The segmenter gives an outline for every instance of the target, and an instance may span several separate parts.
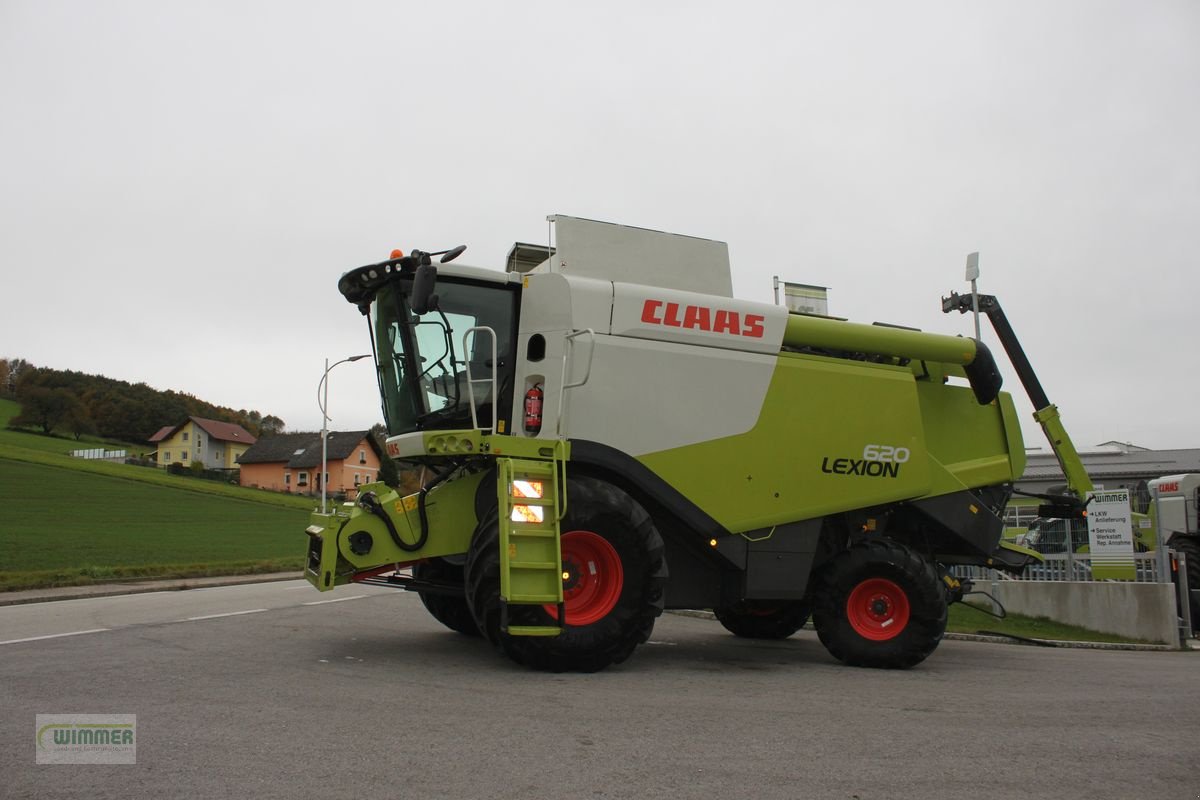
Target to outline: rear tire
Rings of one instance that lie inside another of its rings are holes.
[[[490,641],[516,662],[537,670],[594,672],[627,659],[634,649],[649,638],[656,618],[662,613],[667,573],[663,541],[649,516],[632,498],[614,486],[594,479],[574,478],[567,483],[567,513],[561,522],[565,571],[574,575],[565,585],[566,624],[561,634],[551,637],[511,636],[500,629],[500,605],[499,526],[495,510],[482,521],[472,540],[466,566],[467,600],[479,628]],[[556,625],[555,616],[540,606],[515,605],[508,607],[509,623],[516,625]],[[569,564],[573,552],[582,563],[573,571]]]
[[[465,592],[459,596],[432,592],[418,592],[423,605],[435,619],[450,629],[467,636],[480,636],[480,631],[467,603]],[[464,568],[439,558],[435,558],[416,564],[413,569],[413,574],[416,579],[464,585]]]
[[[732,606],[714,609],[714,614],[723,627],[735,635],[743,638],[777,640],[787,638],[803,627],[809,616],[809,605],[801,601],[778,601],[744,600]]]
[[[1185,554],[1187,563],[1188,575],[1188,596],[1190,604],[1192,628],[1193,632],[1200,630],[1200,600],[1194,592],[1200,589],[1200,539],[1190,536],[1176,534],[1169,540],[1169,546],[1174,549]]]
[[[934,564],[915,551],[896,541],[877,539],[856,544],[833,560],[820,574],[813,616],[813,620],[820,639],[830,653],[848,665],[881,668],[909,668],[921,662],[935,650],[945,631],[948,610],[946,592]]]

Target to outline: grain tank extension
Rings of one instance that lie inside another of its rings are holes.
[[[1024,466],[1024,448],[1014,407],[987,348],[975,339],[793,313],[783,307],[735,299],[725,243],[555,215],[555,247],[515,244],[503,271],[446,263],[461,252],[411,253],[346,272],[338,289],[369,318],[391,457],[421,468],[422,489],[406,497],[384,484],[364,485],[357,501],[311,519],[306,577],[320,591],[355,580],[418,590],[427,609],[449,629],[485,637],[522,665],[549,670],[595,670],[624,660],[645,640],[663,609],[711,609],[732,634],[755,638],[786,638],[810,619],[832,655],[853,666],[909,667],[929,656],[943,636],[948,605],[964,591],[947,567],[973,563],[1020,571],[1030,553],[1001,543],[1004,507]]]

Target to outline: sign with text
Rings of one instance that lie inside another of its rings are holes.
[[[784,305],[792,312],[822,315],[828,315],[828,291],[827,287],[804,284],[784,282]]]
[[[37,714],[35,718],[35,764],[136,764],[136,715],[124,714]]]
[[[1087,519],[1093,577],[1099,579],[1134,580],[1136,575],[1133,557],[1134,545],[1131,521],[1130,491],[1124,489],[1108,491],[1098,491],[1090,494],[1091,499],[1087,506]]]

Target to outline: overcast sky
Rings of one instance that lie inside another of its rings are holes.
[[[218,404],[276,414],[293,430],[320,428],[316,392],[325,361],[370,351],[365,322],[334,288],[342,271],[405,250],[469,245],[461,262],[500,269],[512,241],[544,242],[552,212],[728,241],[737,297],[771,302],[773,276],[831,287],[831,314],[969,334],[971,318],[940,313],[940,295],[962,289],[965,255],[981,251],[981,290],[998,294],[1077,446],[1117,439],[1155,448],[1200,447],[1197,233],[1200,228],[1200,2],[621,2],[219,2],[0,0],[0,355],[183,391]],[[364,428],[381,419],[371,368],[366,361],[339,366],[331,375],[331,428]],[[1017,380],[1007,371],[1031,445],[1043,444]]]

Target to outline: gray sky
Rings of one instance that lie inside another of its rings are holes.
[[[1200,6],[1194,2],[623,2],[587,3],[245,2],[0,0],[0,264],[0,355],[188,392],[214,403],[280,415],[291,430],[320,428],[315,392],[325,360],[369,351],[365,322],[334,288],[343,270],[386,257],[393,247],[435,249],[466,243],[462,262],[499,268],[512,241],[546,241],[546,213],[564,213],[728,241],[738,297],[770,302],[771,276],[831,286],[831,313],[861,321],[886,321],[950,333],[970,333],[970,318],[941,315],[939,297],[963,284],[965,255],[981,250],[981,289],[998,295],[1078,446],[1116,439],[1158,448],[1200,447],[1196,324],[1200,282],[1193,265],[1200,214]],[[331,373],[331,427],[366,427],[381,418],[370,366],[359,361]],[[1016,379],[1007,370],[1031,446],[1043,443]]]

